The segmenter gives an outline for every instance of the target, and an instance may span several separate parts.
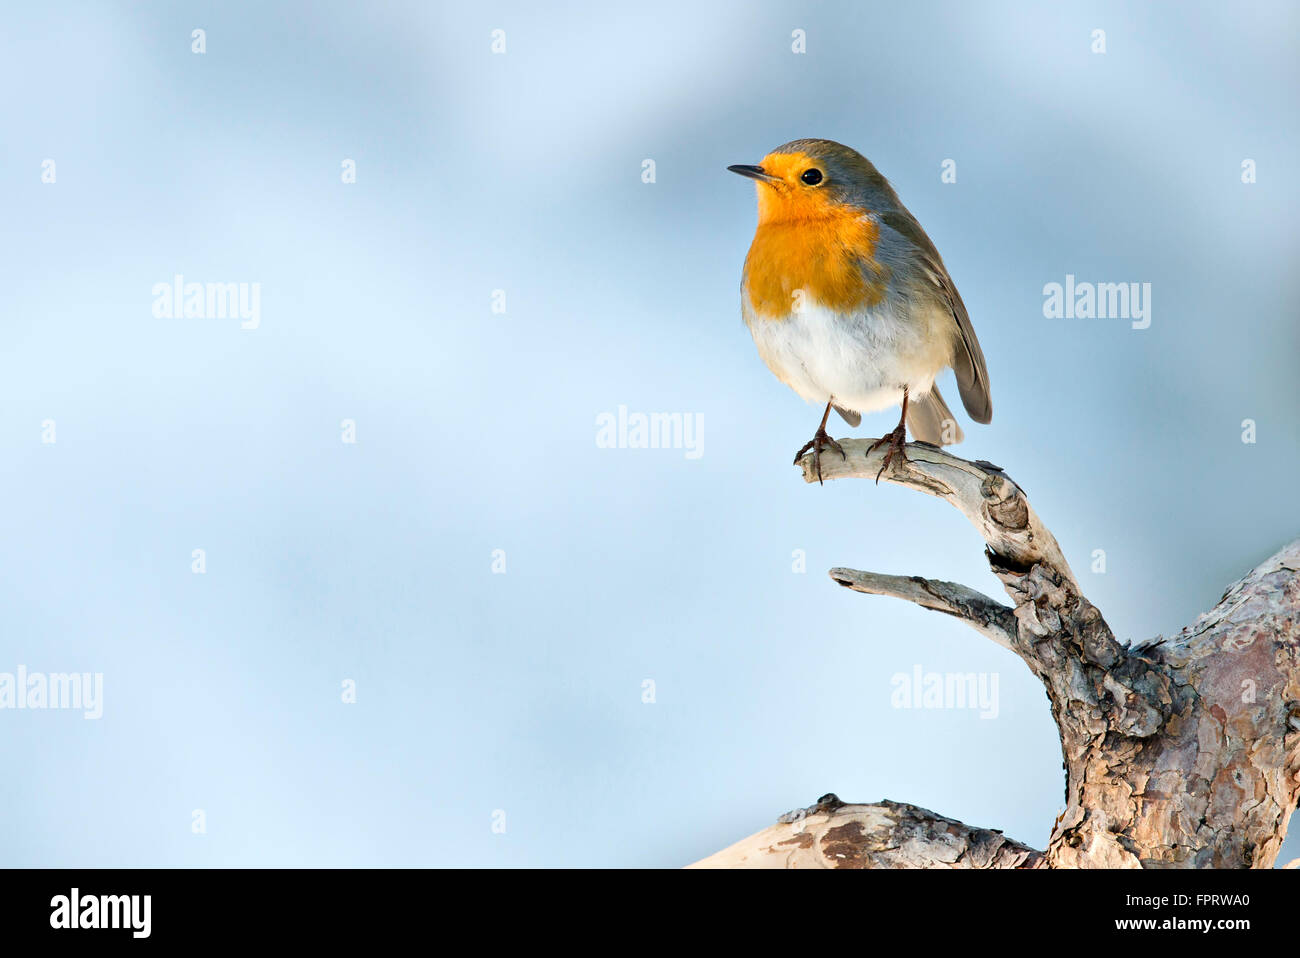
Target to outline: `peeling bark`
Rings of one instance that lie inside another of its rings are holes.
[[[964,513],[987,543],[986,557],[1012,602],[1009,607],[959,583],[835,568],[831,579],[854,591],[897,597],[958,618],[1020,657],[1045,686],[1061,739],[1066,775],[1066,803],[1044,852],[902,803],[847,806],[834,797],[696,864],[700,867],[1272,867],[1300,796],[1300,540],[1290,544],[1230,587],[1216,607],[1176,635],[1129,646],[1118,641],[1097,608],[1086,599],[1054,538],[1033,512],[1022,489],[996,465],[963,460],[926,444],[910,444],[906,463],[895,460],[881,478],[946,500]],[[823,456],[822,477],[875,479],[886,450],[867,451],[869,440],[841,440],[846,457]],[[800,461],[806,481],[817,481],[808,455]]]
[[[845,804],[831,793],[809,808],[787,813],[773,826],[688,867],[695,868],[939,868],[966,869],[1039,867],[1044,854],[1007,838],[998,831],[971,827],[915,806],[888,801],[867,805]]]

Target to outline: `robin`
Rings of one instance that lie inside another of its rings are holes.
[[[889,444],[880,473],[903,451],[907,427],[916,440],[936,445],[959,443],[964,436],[934,382],[944,367],[953,367],[965,410],[975,422],[990,423],[991,407],[987,367],[965,307],[933,243],[878,170],[854,149],[825,139],[796,139],[777,148],[756,165],[732,165],[729,170],[757,181],[758,226],[745,262],[742,284],[742,315],[768,368],[807,401],[827,404],[819,428],[795,456],[796,463],[811,447],[819,482],[821,478],[820,454],[827,447],[845,452],[824,430],[832,407],[852,428],[860,425],[861,415],[902,403],[898,427],[869,448]]]

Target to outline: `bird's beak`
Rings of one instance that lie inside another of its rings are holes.
[[[777,180],[778,178],[767,173],[763,170],[761,166],[753,165],[733,165],[726,167],[729,171],[763,182],[772,182]]]

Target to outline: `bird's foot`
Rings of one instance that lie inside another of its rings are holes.
[[[798,465],[799,461],[810,448],[813,453],[813,465],[818,478],[819,484],[824,484],[821,471],[820,458],[821,451],[828,447],[838,451],[842,458],[847,458],[840,444],[828,435],[823,428],[819,428],[812,439],[801,447],[794,458],[794,463]]]
[[[876,479],[878,485],[880,477],[894,460],[896,456],[905,462],[909,461],[904,448],[906,437],[905,424],[900,423],[898,427],[890,433],[874,442],[868,449],[868,453],[883,445],[889,445]]]

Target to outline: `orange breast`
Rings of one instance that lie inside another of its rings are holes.
[[[884,299],[888,271],[874,260],[879,227],[856,211],[842,212],[835,210],[809,216],[760,222],[745,262],[745,293],[754,312],[766,318],[779,319],[788,316],[796,304],[796,293],[823,306],[844,310],[874,306]]]

